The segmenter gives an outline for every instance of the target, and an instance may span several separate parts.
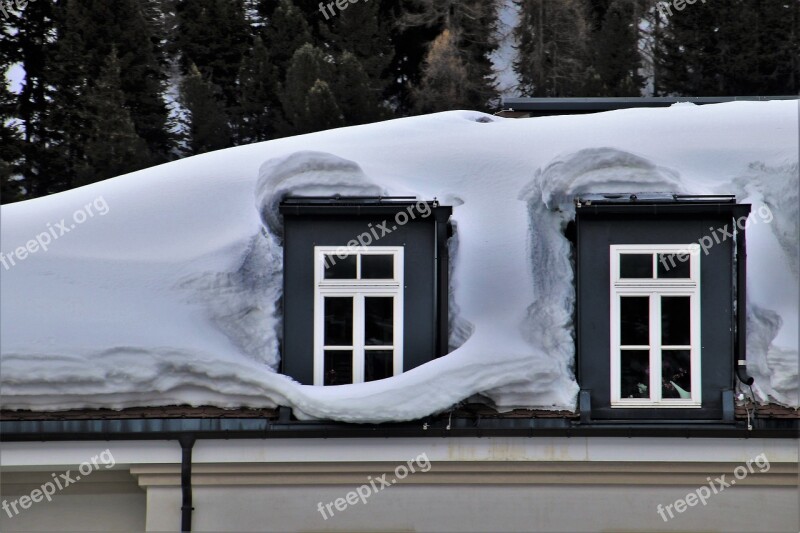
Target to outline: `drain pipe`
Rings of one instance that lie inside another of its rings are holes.
[[[754,379],[747,374],[746,361],[746,324],[747,276],[746,263],[747,255],[745,229],[739,229],[736,234],[736,251],[737,255],[736,262],[736,300],[737,322],[735,342],[735,358],[734,365],[736,377],[743,383],[749,386],[754,383]],[[748,210],[738,216],[736,220],[749,214],[750,206],[746,205]]]
[[[182,504],[181,509],[181,532],[191,532],[192,512],[194,509],[192,506],[192,488],[191,484],[192,470],[192,450],[197,438],[192,434],[184,434],[179,437],[179,441],[182,450],[181,477]]]

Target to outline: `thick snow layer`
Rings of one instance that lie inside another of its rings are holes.
[[[574,409],[578,387],[573,375],[574,351],[572,316],[574,296],[570,250],[561,230],[574,214],[572,196],[582,192],[672,191],[692,193],[733,193],[753,204],[756,222],[749,229],[749,369],[756,378],[755,390],[761,400],[798,406],[798,102],[783,101],[629,110],[593,115],[517,120],[496,118],[473,112],[452,112],[316,133],[205,154],[37,200],[1,207],[0,249],[5,260],[30,240],[50,231],[53,241],[0,271],[0,383],[3,408],[40,410],[185,404],[229,407],[291,405],[299,416],[363,422],[415,419],[445,409],[477,393],[500,408]],[[282,251],[277,203],[285,194],[411,194],[453,205],[457,234],[451,241],[452,281],[451,354],[385,381],[335,387],[302,386],[277,373]],[[756,213],[765,205],[773,216],[770,222]]]

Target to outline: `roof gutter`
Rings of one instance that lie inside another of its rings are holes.
[[[188,435],[195,439],[340,438],[509,437],[669,437],[718,438],[795,438],[800,427],[800,418],[762,418],[754,421],[753,429],[749,430],[744,422],[696,420],[646,422],[642,423],[623,420],[597,421],[582,424],[578,419],[558,418],[482,418],[453,417],[447,430],[448,420],[424,420],[402,423],[368,424],[355,424],[324,421],[282,421],[263,418],[209,419],[176,418],[166,419],[69,420],[47,421],[9,420],[0,422],[0,442],[73,441],[100,440],[178,440]]]

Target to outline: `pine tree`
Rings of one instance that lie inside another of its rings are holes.
[[[317,79],[307,93],[305,107],[305,112],[298,124],[299,128],[297,133],[303,133],[324,130],[342,126],[344,123],[335,97],[327,82]]]
[[[281,129],[285,135],[295,135],[344,124],[341,113],[330,86],[335,74],[334,66],[321,50],[307,43],[296,51],[287,72],[286,81],[282,88],[281,99],[285,123]]]
[[[243,60],[238,79],[239,105],[236,115],[236,138],[238,143],[248,143],[266,140],[274,136],[279,114],[279,103],[277,95],[277,73],[275,67],[271,64],[269,54],[260,37],[256,36],[254,44],[248,55]]]
[[[22,176],[18,172],[22,158],[22,141],[17,131],[11,124],[16,102],[15,96],[8,90],[7,83],[0,90],[0,203],[10,203],[23,199],[24,195]],[[1,62],[0,68],[7,68]]]
[[[639,35],[635,4],[638,0],[613,0],[603,14],[599,29],[592,33],[591,42],[593,46],[591,52],[593,72],[597,72],[598,92],[604,96],[640,96],[643,80],[638,71],[641,66],[641,59],[638,48]]]
[[[654,97],[658,83],[658,77],[655,65],[657,50],[662,32],[663,21],[661,15],[654,6],[656,0],[642,0],[636,5],[640,18],[639,49],[642,66],[641,71],[644,83],[643,95]]]
[[[166,78],[164,67],[165,61],[160,43],[153,33],[152,21],[148,21],[146,9],[149,5],[138,0],[117,0],[110,2],[103,0],[65,0],[69,20],[64,28],[63,37],[70,38],[70,33],[77,32],[81,35],[79,55],[84,72],[91,79],[97,79],[113,47],[118,52],[121,75],[121,85],[125,98],[125,103],[130,112],[138,134],[146,141],[157,162],[168,160],[172,142],[166,127],[168,112],[163,98]]]
[[[181,55],[175,46],[179,32],[179,19],[177,13],[177,5],[180,0],[144,0],[144,12],[149,23],[159,56],[161,67],[165,77],[164,86],[164,99],[167,103],[167,109],[168,113],[165,128],[170,138],[169,149],[169,159],[178,159],[192,154],[188,146],[188,133],[186,129],[189,122],[186,117],[187,113],[180,103],[180,88],[183,77],[182,72]]]
[[[111,52],[97,80],[86,96],[87,109],[86,160],[78,174],[78,184],[85,184],[105,179],[143,168],[149,164],[151,159],[146,143],[137,133],[130,113],[126,106],[121,79],[120,65],[115,47]]]
[[[250,44],[250,28],[246,19],[242,0],[178,0],[176,6],[178,23],[175,47],[179,54],[185,75],[190,72],[191,65],[195,65],[206,81],[216,86],[216,91],[225,96],[226,109],[233,109],[237,106],[235,85],[243,57]]]
[[[587,21],[592,32],[597,32],[601,30],[607,12],[613,0],[584,0],[585,10],[587,17]]]
[[[798,81],[798,51],[800,47],[797,30],[800,17],[800,1],[785,1],[739,0],[734,4],[739,10],[729,9],[716,14],[726,17],[719,20],[720,57],[718,74],[720,82],[720,93],[728,95],[791,95],[800,92]]]
[[[448,108],[468,108],[488,110],[496,106],[498,95],[495,76],[490,55],[497,49],[496,26],[499,7],[499,2],[495,0],[469,0],[465,1],[447,0],[413,0],[419,10],[407,12],[403,23],[409,25],[419,25],[434,26],[441,28],[441,32],[437,38],[440,49],[446,40],[450,49],[457,51],[461,57],[460,62],[467,71],[467,84],[463,88],[463,98],[458,102],[453,102]],[[428,107],[428,104],[415,104],[417,110]],[[430,63],[431,49],[426,56],[425,65]],[[424,77],[430,69],[426,66],[422,70]],[[413,92],[419,96],[421,87]],[[428,89],[434,87],[428,82]],[[447,31],[446,39],[441,38]],[[442,75],[445,71],[440,71],[438,75]],[[423,77],[421,84],[426,84]]]
[[[799,93],[800,85],[798,24],[800,20],[800,2],[766,2],[758,0],[731,0],[725,3],[696,3],[682,13],[663,14],[664,23],[659,38],[656,54],[657,91],[661,94],[675,94],[697,96],[783,95]]]
[[[24,199],[24,191],[21,184],[13,170],[13,162],[10,158],[14,157],[9,153],[9,145],[5,144],[0,149],[0,203],[5,204],[12,203]],[[7,142],[6,133],[3,127],[0,131],[0,139],[5,143]]]
[[[304,45],[313,43],[311,32],[305,16],[302,11],[289,0],[281,0],[278,6],[268,19],[264,35],[264,41],[270,54],[271,60],[277,69],[280,82],[285,80],[287,71],[296,51]]]
[[[151,156],[150,164],[162,163],[171,159],[175,141],[169,133],[168,120],[169,112],[164,99],[169,62],[167,56],[165,36],[159,34],[159,24],[163,22],[154,18],[160,13],[145,10],[146,4],[142,4],[137,0],[130,0],[124,3],[115,2],[116,16],[115,23],[122,29],[111,45],[117,49],[119,57],[121,88],[123,92],[126,106],[129,111],[137,133],[146,143],[148,152]],[[106,53],[105,49],[99,49],[97,53]]]
[[[517,40],[518,57],[514,64],[514,68],[520,79],[520,91],[527,96],[577,96],[583,94],[586,89],[587,77],[587,42],[589,25],[585,7],[581,0],[516,0],[520,10],[520,20],[514,32]]]
[[[27,5],[23,16],[12,16],[0,19],[0,32],[4,37],[0,42],[0,71],[7,72],[12,65],[18,64],[25,74],[19,91],[12,93],[4,83],[0,97],[0,131],[3,168],[3,202],[24,198],[33,198],[59,190],[62,176],[46,165],[46,119],[49,109],[47,90],[50,80],[48,74],[54,29],[54,5],[50,2],[40,2]]]
[[[190,64],[189,72],[184,78],[181,87],[181,97],[182,103],[189,113],[189,144],[190,152],[194,155],[231,146],[231,134],[223,106],[216,93],[216,87],[210,82],[204,78],[196,66]]]
[[[150,37],[148,25],[136,0],[121,0],[113,5],[97,0],[67,0],[55,4],[44,2],[31,3],[21,19],[26,24],[39,20],[43,21],[42,30],[35,35],[32,47],[41,57],[26,64],[26,85],[31,90],[19,107],[20,116],[26,126],[21,172],[24,178],[26,192],[32,197],[64,190],[85,182],[90,173],[87,158],[93,114],[87,102],[91,85],[100,76],[105,59],[118,42],[126,54],[120,58],[120,81],[124,102],[139,136],[155,147],[156,158],[145,157],[135,161],[139,168],[164,160],[169,152],[171,139],[165,129],[166,107],[162,98],[161,71]]]
[[[84,4],[74,0],[70,0],[60,5],[56,15],[57,38],[48,70],[48,111],[44,118],[44,132],[43,137],[46,141],[46,150],[41,160],[44,172],[53,172],[56,178],[46,184],[48,188],[34,191],[35,196],[65,190],[76,186],[79,182],[78,174],[85,168],[85,155],[88,109],[84,97],[88,90],[88,80],[98,74],[90,72],[93,57],[84,38],[86,28],[89,24]],[[40,181],[41,186],[45,185],[44,181]]]
[[[156,47],[157,55],[164,69],[168,69],[172,63],[171,44],[178,30],[178,19],[176,11],[177,7],[177,0],[140,0],[142,3],[142,10],[149,27],[149,31],[152,39]]]
[[[661,17],[663,24],[658,36],[658,47],[656,51],[656,71],[658,82],[656,92],[663,95],[680,94],[695,96],[720,95],[720,79],[717,64],[720,60],[717,15],[714,11],[727,9],[726,5],[709,5],[700,3],[692,6],[691,16],[681,16]]]
[[[466,91],[470,104],[469,108],[489,111],[498,107],[499,99],[495,72],[491,56],[498,48],[497,33],[497,22],[500,4],[497,0],[471,0],[467,2],[457,2],[450,10],[450,23],[445,26],[454,28],[459,39],[459,49],[463,52],[470,82]]]
[[[337,61],[335,78],[332,89],[339,109],[343,117],[343,124],[348,125],[355,125],[378,121],[387,116],[387,110],[382,104],[379,90],[374,88],[368,75],[358,58],[352,53],[346,51],[341,54]]]
[[[800,1],[794,1],[761,3],[763,15],[757,28],[759,59],[757,67],[758,73],[754,81],[751,76],[752,87],[748,92],[752,94],[773,95],[800,95]]]
[[[388,23],[382,18],[380,10],[381,6],[379,2],[360,2],[340,15],[320,23],[320,31],[324,42],[332,53],[338,56],[348,52],[357,60],[368,79],[370,89],[381,94],[391,82],[388,69],[394,54]]]
[[[442,33],[432,44],[424,66],[421,85],[415,91],[416,112],[425,113],[469,107],[469,97],[466,89],[469,84],[469,75],[468,70],[457,48],[456,39],[449,30],[445,29]]]
[[[444,26],[440,23],[429,24],[415,19],[409,21],[409,17],[421,15],[424,8],[416,3],[412,3],[405,0],[383,0],[380,4],[380,15],[390,27],[390,38],[393,45],[393,57],[387,69],[389,84],[384,92],[386,100],[397,115],[401,116],[411,113],[413,106],[413,88],[420,85],[424,62],[433,40],[441,34]]]

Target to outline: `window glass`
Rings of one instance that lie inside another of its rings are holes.
[[[393,376],[393,350],[367,350],[365,353],[365,382],[373,381]]]
[[[633,297],[620,297],[620,313],[621,317],[620,330],[621,345],[628,345],[626,346],[639,345],[644,346],[649,345],[649,297],[645,296],[637,296]]]
[[[662,322],[661,329],[662,338],[661,341],[662,345],[673,346],[685,346],[690,344],[690,296],[661,296],[661,318]]]
[[[324,344],[327,346],[353,346],[353,297],[325,297],[324,302]]]
[[[657,269],[657,274],[658,278],[666,279],[683,278],[690,278],[690,255],[681,253],[673,253],[669,254],[658,254]]]
[[[324,256],[324,275],[325,279],[356,279],[357,275],[357,269],[356,265],[357,259],[357,255],[348,255],[341,259],[336,255],[333,254]]]
[[[662,350],[662,397],[675,399],[679,398],[684,399],[691,399],[691,375],[690,350]]]
[[[334,385],[351,384],[353,381],[353,352],[350,350],[324,350],[324,385]]]
[[[621,398],[650,398],[649,385],[649,350],[621,350]]]
[[[361,279],[394,279],[394,255],[385,255],[363,254],[361,257]]]
[[[369,346],[384,346],[393,344],[393,339],[394,301],[393,297],[366,297],[364,302],[365,312],[365,344]]]
[[[624,253],[620,255],[620,278],[653,278],[652,254]]]

